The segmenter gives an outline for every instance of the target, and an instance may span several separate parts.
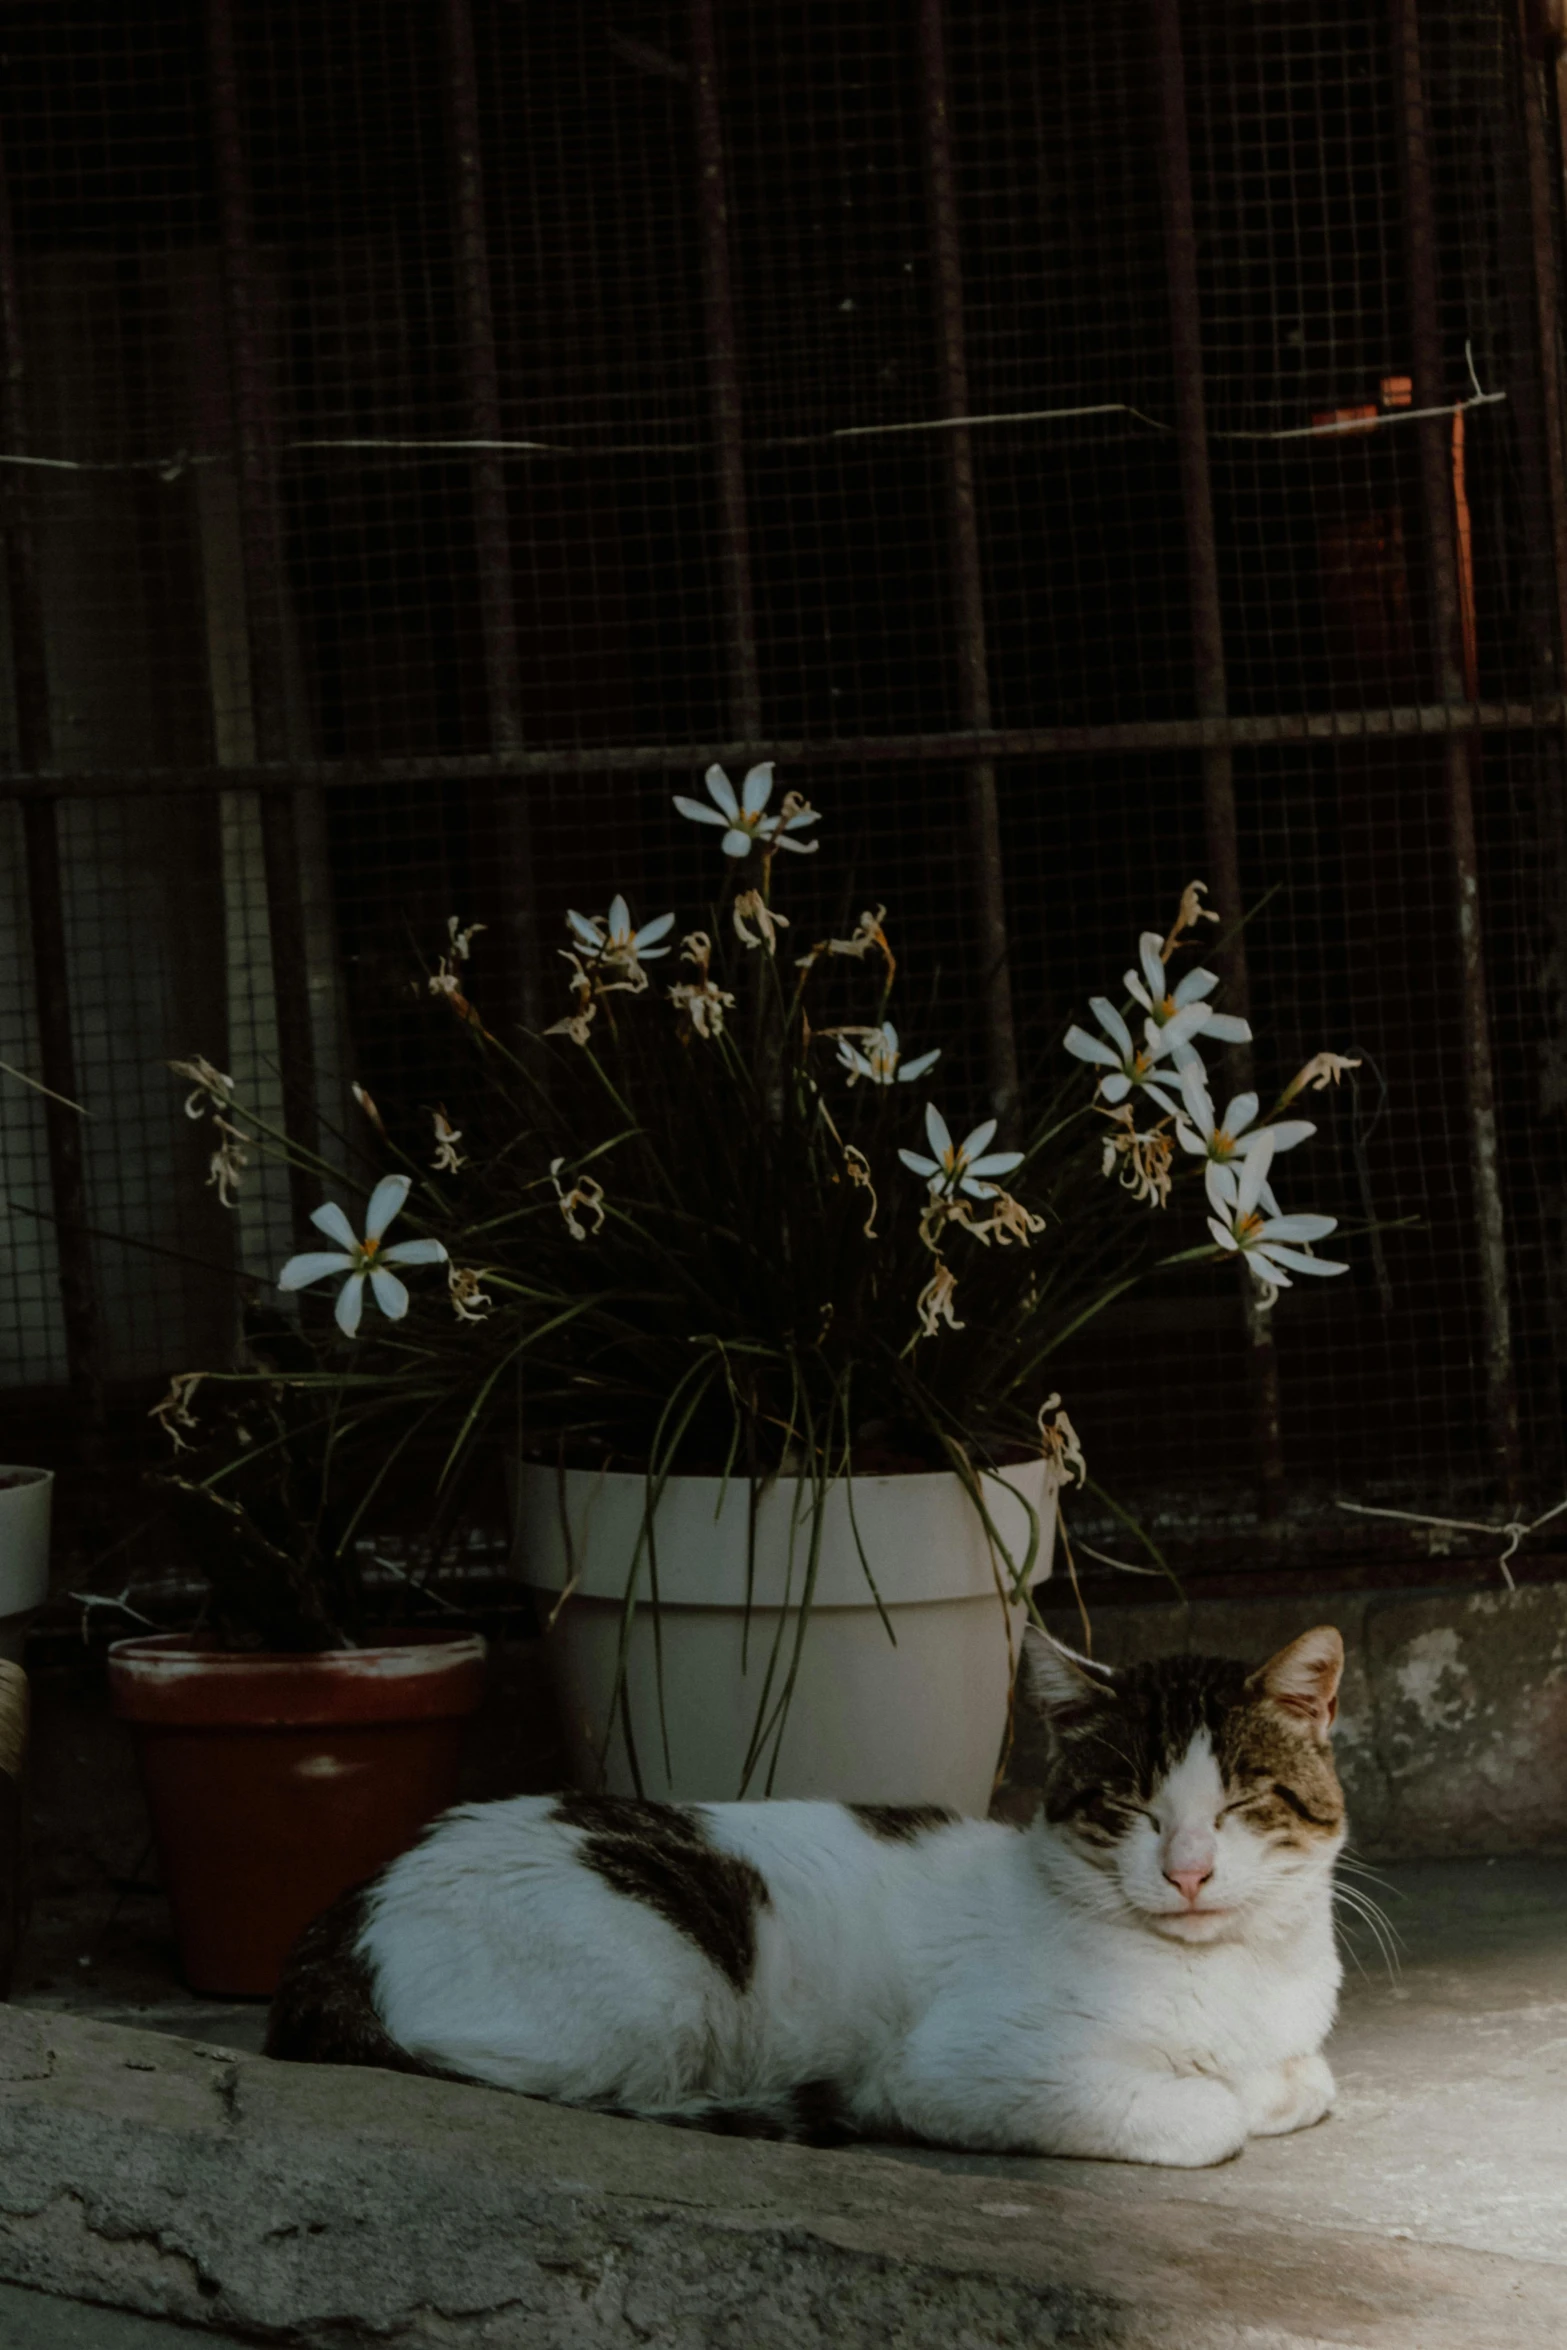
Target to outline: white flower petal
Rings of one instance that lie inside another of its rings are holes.
[[[277,1277],[277,1288],[286,1291],[294,1291],[306,1287],[330,1274],[351,1270],[356,1260],[354,1256],[336,1252],[307,1252],[293,1257],[286,1262]]]
[[[409,1294],[405,1286],[394,1274],[379,1266],[371,1270],[369,1277],[376,1304],[388,1319],[399,1320],[407,1315],[409,1304]]]
[[[753,766],[744,778],[741,797],[741,805],[745,813],[753,815],[761,813],[766,807],[773,788],[774,762],[768,761]]]
[[[1234,1138],[1240,1137],[1256,1118],[1259,1106],[1259,1098],[1255,1092],[1245,1092],[1234,1097],[1227,1106],[1223,1120],[1224,1129]]]
[[[970,1161],[966,1172],[977,1177],[1009,1174],[1022,1164],[1025,1154],[1019,1151],[1011,1151],[992,1154]]]
[[[1218,1041],[1241,1043],[1251,1041],[1253,1033],[1247,1021],[1234,1015],[1212,1012],[1208,1012],[1201,1032]]]
[[[419,1237],[394,1244],[380,1252],[380,1261],[407,1265],[446,1262],[449,1254],[444,1245],[434,1237]]]
[[[774,846],[794,853],[807,854],[816,852],[822,846],[819,841],[806,842],[796,841],[783,835],[777,835]]]
[[[629,938],[631,934],[630,909],[624,896],[617,893],[611,900],[607,921],[607,928],[611,942]]]
[[[1254,1246],[1247,1254],[1247,1261],[1255,1278],[1279,1288],[1292,1286],[1288,1276],[1274,1256],[1260,1247]]]
[[[340,1290],[334,1312],[338,1326],[345,1336],[351,1338],[356,1335],[362,1317],[365,1276],[361,1271],[350,1275]]]
[[[1236,1207],[1236,1178],[1230,1166],[1210,1159],[1204,1171],[1205,1188],[1208,1199],[1218,1215],[1227,1220],[1233,1220]]]
[[[1287,1120],[1277,1123],[1268,1129],[1274,1137],[1275,1151],[1280,1152],[1293,1148],[1317,1132],[1315,1123],[1304,1120]]]
[[[725,854],[733,858],[739,858],[749,855],[752,844],[752,836],[747,832],[731,829],[725,833],[721,846]]]
[[[1142,978],[1135,972],[1128,970],[1123,975],[1123,983],[1128,993],[1145,1013],[1153,1013],[1155,999],[1151,996]]]
[[[900,1146],[898,1153],[900,1160],[915,1173],[926,1178],[938,1178],[943,1170],[934,1162]]]
[[[1120,1066],[1116,1056],[1107,1045],[1078,1026],[1072,1025],[1063,1039],[1065,1049],[1079,1059],[1112,1068]]]
[[[1150,1054],[1157,1058],[1175,1054],[1180,1047],[1187,1045],[1195,1034],[1206,1031],[1213,1017],[1204,1005],[1190,1005],[1174,1014],[1162,1027],[1150,1019],[1144,1026]]]
[[[596,953],[603,943],[599,929],[595,923],[575,910],[568,910],[567,917],[568,925],[581,944]]]
[[[1178,1080],[1188,1114],[1205,1142],[1214,1133],[1215,1125],[1213,1105],[1205,1084],[1205,1070],[1195,1057],[1179,1067]]]
[[[1131,1081],[1123,1072],[1117,1069],[1100,1081],[1099,1090],[1107,1103],[1118,1104],[1131,1092]]]
[[[1200,966],[1186,973],[1173,991],[1173,1000],[1178,1011],[1209,996],[1219,984],[1218,975]]]
[[[1207,1220],[1209,1229],[1218,1245],[1232,1252],[1238,1251],[1239,1243],[1231,1229],[1225,1224],[1211,1217]]]
[[[703,805],[683,795],[674,795],[673,802],[675,809],[688,819],[706,824],[727,825],[730,819],[728,815],[716,808]]]
[[[897,1072],[898,1080],[902,1082],[914,1081],[924,1074],[939,1060],[942,1048],[936,1048],[900,1065]]]
[[[1297,1272],[1320,1276],[1330,1276],[1346,1272],[1350,1269],[1346,1262],[1320,1259],[1270,1241],[1266,1250],[1270,1260],[1290,1267]]]
[[[358,1251],[358,1238],[344,1211],[337,1203],[329,1201],[311,1213],[310,1221],[330,1238],[349,1251]]]
[[[1151,1000],[1149,1007],[1161,1001],[1168,992],[1168,978],[1161,954],[1163,939],[1158,933],[1144,932],[1139,939],[1138,953]]]
[[[960,1180],[958,1188],[973,1197],[984,1200],[996,1197],[998,1187],[991,1183],[975,1180],[971,1174],[965,1174]]]
[[[645,952],[650,945],[666,936],[675,924],[675,915],[671,911],[644,925],[636,934],[635,943],[639,952]]]
[[[1118,1009],[1106,997],[1091,998],[1091,1009],[1107,1034],[1119,1047],[1123,1061],[1129,1061],[1135,1056],[1131,1033]]]
[[[1141,1089],[1146,1097],[1157,1103],[1168,1114],[1179,1118],[1181,1104],[1157,1083],[1144,1079],[1141,1083]]]
[[[1271,1247],[1274,1240],[1289,1241],[1313,1241],[1326,1237],[1337,1228],[1338,1221],[1335,1217],[1312,1213],[1275,1216],[1263,1224],[1259,1237]]]
[[[927,1104],[925,1123],[927,1136],[932,1152],[939,1163],[944,1163],[951,1157],[953,1149],[952,1137],[945,1121],[933,1104]]]
[[[731,820],[741,812],[733,787],[722,767],[714,763],[706,772],[705,783],[710,795],[717,807]]]
[[[1178,1122],[1176,1129],[1176,1140],[1182,1148],[1192,1155],[1203,1156],[1207,1153],[1208,1145],[1204,1135],[1192,1126],[1184,1122]]]
[[[960,1155],[966,1160],[972,1160],[982,1153],[996,1131],[998,1120],[993,1117],[971,1131],[960,1146]]]
[[[1250,1216],[1256,1209],[1261,1189],[1271,1170],[1274,1148],[1271,1132],[1265,1129],[1238,1162],[1240,1170],[1236,1196],[1237,1213]]]
[[[402,1209],[412,1185],[412,1178],[404,1173],[383,1177],[373,1190],[367,1211],[365,1233],[367,1239],[379,1240],[391,1222]]]
[[[782,822],[782,832],[786,834],[809,826],[820,820],[820,811],[809,808],[795,813]]]

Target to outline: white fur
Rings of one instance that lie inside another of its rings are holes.
[[[674,1927],[579,1862],[583,1831],[554,1819],[551,1799],[524,1798],[456,1810],[380,1881],[362,1940],[385,2027],[404,2048],[430,2062],[531,2095],[677,2117],[713,2104],[783,2102],[796,2084],[831,2079],[853,2126],[972,2147],[1198,2166],[1235,2156],[1251,2133],[1278,2133],[1317,2121],[1332,2101],[1333,2079],[1319,2052],[1334,2015],[1340,1972],[1329,1913],[1335,1841],[1305,1853],[1272,1844],[1225,1809],[1213,1756],[1199,1739],[1111,1855],[1058,1830],[959,1821],[906,1843],[879,1839],[837,1804],[785,1802],[698,1806],[713,1845],[751,1861],[766,1883],[754,1976],[742,1994]],[[1212,1867],[1193,1904],[1164,1872]]]

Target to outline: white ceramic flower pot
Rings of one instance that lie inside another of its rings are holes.
[[[625,1700],[645,1794],[688,1801],[786,1795],[891,1804],[938,1803],[978,1816],[986,1812],[1002,1747],[1023,1607],[1002,1597],[1011,1577],[958,1478],[949,1472],[859,1478],[828,1493],[816,1577],[791,1701],[746,1773],[760,1711],[772,1714],[793,1659],[811,1537],[809,1492],[787,1477],[764,1491],[758,1504],[750,1607],[747,1611],[748,1488],[743,1480],[671,1477],[655,1514],[658,1617],[652,1608],[653,1564],[640,1541],[646,1490],[641,1474],[556,1470],[524,1463],[518,1472],[515,1570],[537,1595],[545,1619],[570,1585],[548,1637],[571,1765],[578,1784],[635,1792],[623,1718],[616,1720],[600,1772],[634,1560],[636,1606],[629,1628]],[[1055,1472],[1038,1459],[985,1479],[986,1502],[1002,1544],[1019,1567],[1028,1551],[1030,1506],[1040,1526],[1034,1580],[1049,1574],[1055,1522]],[[896,1637],[894,1645],[868,1586],[862,1549]]]
[[[53,1470],[0,1463],[0,1657],[20,1664],[28,1625],[47,1595]]]

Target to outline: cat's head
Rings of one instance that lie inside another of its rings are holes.
[[[1117,1670],[1092,1662],[1031,1629],[1025,1637],[1023,1690],[1046,1719],[1050,1748],[1042,1821],[1052,1875],[1077,1906],[1144,1925],[1151,1933],[1188,1945],[1241,1938],[1297,1911],[1303,1898],[1326,1884],[1344,1836],[1344,1806],[1329,1743],[1343,1661],[1343,1641],[1332,1627],[1309,1630],[1255,1670],[1230,1660],[1180,1655]]]

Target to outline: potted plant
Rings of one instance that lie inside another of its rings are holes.
[[[188,1461],[161,1479],[191,1560],[205,1576],[210,1597],[197,1629],[118,1640],[108,1653],[112,1701],[135,1741],[186,1981],[202,1992],[269,1994],[296,1934],[340,1892],[374,1872],[455,1799],[462,1729],[484,1692],[484,1641],[476,1635],[373,1627],[354,1549],[330,1490],[333,1436],[288,1383],[304,1352],[285,1323],[251,1333],[243,1366],[228,1375],[228,1405],[196,1446],[198,1375],[175,1379],[157,1414]]]
[[[1050,1368],[1064,1340],[1156,1266],[1233,1258],[1270,1299],[1297,1274],[1342,1271],[1311,1253],[1332,1219],[1282,1215],[1269,1187],[1274,1159],[1313,1130],[1284,1113],[1305,1083],[1325,1084],[1343,1063],[1319,1055],[1266,1116],[1249,1096],[1216,1115],[1198,1045],[1250,1035],[1215,1006],[1213,973],[1177,970],[1206,911],[1193,884],[1167,934],[1146,933],[1126,991],[1138,1037],[1114,1002],[1094,999],[1100,1034],[1071,1028],[1065,1081],[1018,1133],[948,1121],[937,1048],[908,1054],[890,1018],[898,968],[883,906],[811,935],[781,885],[790,857],[812,853],[817,813],[760,765],[736,788],[711,768],[707,802],[677,797],[681,817],[721,831],[721,879],[701,925],[679,934],[673,912],[636,924],[623,897],[567,921],[565,1011],[541,1036],[499,1036],[474,998],[475,929],[453,920],[424,992],[472,1050],[424,1136],[356,1090],[377,1144],[405,1173],[375,1188],[362,1234],[334,1202],[315,1217],[333,1243],[281,1268],[314,1358],[287,1385],[325,1425],[376,1432],[385,1452],[434,1443],[431,1489],[452,1492],[486,1445],[513,1457],[518,1568],[543,1599],[576,1769],[587,1782],[695,1799],[804,1792],[983,1809],[1003,1741],[1019,1617],[1049,1562],[1058,1484],[1083,1468]],[[288,1149],[212,1070],[201,1082],[236,1176],[251,1149]],[[1206,1201],[1208,1229],[1170,1250],[1164,1210],[1184,1173]],[[446,1268],[405,1285],[393,1264]]]
[[[47,1596],[49,1580],[50,1528],[54,1471],[39,1467],[0,1463],[0,1657],[20,1666],[28,1626]]]

